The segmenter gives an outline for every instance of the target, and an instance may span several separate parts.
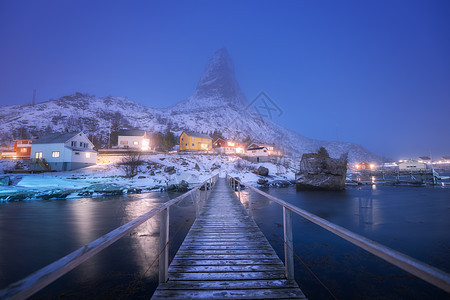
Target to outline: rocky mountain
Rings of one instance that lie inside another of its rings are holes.
[[[0,114],[0,142],[6,143],[15,138],[37,136],[50,131],[83,130],[99,146],[107,144],[110,131],[116,128],[137,128],[157,132],[164,132],[169,129],[179,135],[184,130],[203,132],[221,131],[225,137],[241,140],[248,139],[257,142],[275,144],[285,150],[287,154],[298,155],[309,152],[314,152],[323,145],[334,158],[348,151],[350,161],[377,160],[380,159],[359,145],[352,143],[332,142],[315,140],[280,126],[263,117],[246,99],[235,77],[233,63],[226,49],[219,49],[207,64],[194,93],[185,100],[171,107],[164,109],[149,108],[138,104],[127,98],[117,97],[99,97],[78,93],[55,100],[51,100],[34,105],[19,105],[2,107]]]

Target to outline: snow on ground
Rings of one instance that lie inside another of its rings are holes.
[[[264,177],[270,181],[279,180],[289,181],[294,179],[296,162],[287,158],[278,158],[270,162],[260,163],[254,163],[235,156],[187,153],[179,154],[161,154],[147,155],[140,158],[145,162],[139,167],[137,175],[131,178],[126,177],[125,169],[120,165],[121,156],[99,156],[99,164],[94,166],[67,172],[58,172],[35,174],[6,174],[11,178],[12,186],[0,186],[0,201],[5,200],[4,196],[16,192],[22,193],[26,191],[42,193],[48,191],[71,191],[70,197],[85,196],[82,192],[94,192],[98,190],[106,190],[113,187],[119,187],[126,190],[138,189],[144,192],[161,189],[184,181],[188,182],[191,187],[203,182],[212,176],[218,173],[223,177],[227,174],[239,178],[244,182],[256,186],[257,181],[262,177],[254,173],[260,165],[269,169],[269,177]],[[15,165],[0,159],[0,169],[6,169],[11,168]],[[166,169],[168,167],[173,167],[173,171]]]
[[[44,173],[43,174],[29,175],[23,177],[16,185],[20,187],[33,188],[61,188],[76,189],[80,189],[89,186],[89,183],[85,182],[79,182],[72,180],[65,179],[55,176],[49,176]]]

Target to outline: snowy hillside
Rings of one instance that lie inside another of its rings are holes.
[[[173,106],[165,109],[153,109],[138,104],[127,98],[115,97],[99,97],[78,93],[55,100],[51,100],[34,105],[23,105],[2,107],[0,114],[0,142],[6,143],[15,138],[38,136],[51,131],[71,131],[82,130],[100,146],[107,144],[108,136],[112,126],[120,126],[120,128],[137,128],[157,132],[164,132],[169,129],[178,135],[184,130],[206,132],[221,131],[225,137],[241,140],[249,137],[252,141],[271,144],[275,143],[288,154],[298,156],[306,152],[316,152],[320,146],[325,146],[332,157],[336,157],[348,151],[350,161],[375,160],[380,159],[357,144],[321,141],[308,138],[278,125],[252,111],[235,78],[233,63],[226,49],[220,49],[213,56],[208,63],[193,95]]]

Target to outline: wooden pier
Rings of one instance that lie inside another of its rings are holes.
[[[306,299],[295,281],[286,279],[285,267],[267,240],[229,186],[224,178],[219,178],[212,192],[169,267],[168,272],[168,281],[159,285],[152,298],[157,299],[215,298],[280,299]]]
[[[306,299],[294,279],[294,260],[292,230],[292,214],[296,214],[380,258],[445,291],[450,293],[450,274],[341,227],[282,200],[231,177],[219,179],[217,174],[185,193],[164,203],[63,257],[20,280],[13,283],[0,291],[0,299],[26,299],[62,276],[131,232],[153,217],[160,215],[159,285],[153,296],[154,299],[200,298],[281,299]],[[284,265],[231,189],[227,187],[227,180],[240,195],[241,185],[267,198],[283,207],[284,254],[285,260]],[[169,224],[169,208],[189,196],[193,196],[198,207],[201,198],[208,199],[191,229],[170,266],[168,266]],[[200,189],[208,192],[201,197],[198,193]],[[217,182],[212,192],[206,190]]]

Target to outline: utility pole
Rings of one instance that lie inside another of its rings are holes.
[[[32,104],[34,107],[35,103],[36,93],[36,89],[33,89],[33,99]]]

